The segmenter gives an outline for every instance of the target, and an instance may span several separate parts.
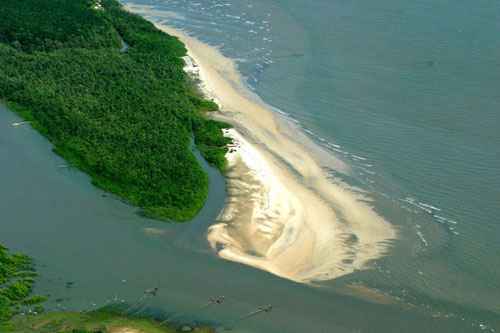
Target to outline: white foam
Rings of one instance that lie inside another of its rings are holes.
[[[420,202],[419,201],[419,205],[426,208],[436,211],[441,211],[441,209],[436,207],[429,204],[424,203]]]
[[[416,233],[425,247],[428,247],[428,243],[423,234],[420,230],[416,230],[418,231]]]

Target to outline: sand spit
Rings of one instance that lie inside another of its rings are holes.
[[[181,39],[187,46],[191,60],[187,60],[187,70],[196,73],[200,80],[202,89],[221,106],[221,111],[215,116],[234,125],[234,129],[224,132],[235,141],[228,154],[229,168],[227,173],[229,194],[226,205],[217,222],[209,228],[207,238],[213,249],[223,258],[250,265],[298,282],[308,282],[332,279],[360,269],[368,268],[371,261],[386,254],[397,233],[393,226],[376,213],[359,195],[345,187],[331,182],[323,170],[317,155],[311,152],[319,149],[305,139],[297,127],[281,119],[245,87],[233,61],[221,55],[219,51],[180,31],[158,24],[158,28]],[[147,16],[147,10],[134,5],[128,9]],[[342,163],[332,158],[339,168],[346,168]]]

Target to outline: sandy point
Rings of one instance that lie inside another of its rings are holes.
[[[209,46],[181,31],[157,23],[158,28],[180,39],[187,46],[189,59],[186,63],[186,72],[197,75],[201,82],[200,86],[207,96],[219,103],[221,111],[215,116],[235,126],[224,134],[234,140],[227,154],[229,165],[227,173],[228,195],[226,205],[215,224],[208,229],[207,238],[213,249],[223,258],[246,264],[298,282],[308,282],[333,279],[357,270],[369,268],[371,262],[387,254],[397,236],[397,230],[370,206],[365,199],[344,185],[332,182],[325,173],[318,154],[322,150],[306,139],[298,128],[280,118],[245,86],[233,61],[223,56],[216,48]],[[135,6],[131,10],[147,15]],[[342,167],[342,162],[337,161],[337,166]]]

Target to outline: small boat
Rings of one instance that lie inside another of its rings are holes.
[[[159,288],[155,287],[156,288],[151,288],[144,291],[144,294],[147,295],[156,296]]]
[[[263,312],[268,313],[272,311],[273,307],[274,306],[270,305],[271,304],[265,306],[259,307],[260,312]]]
[[[23,121],[21,122],[16,122],[12,123],[13,128],[14,127],[17,127],[22,125],[30,123],[27,121]]]

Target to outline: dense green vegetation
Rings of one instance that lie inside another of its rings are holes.
[[[55,150],[71,164],[91,175],[94,184],[123,198],[129,202],[142,208],[146,215],[160,219],[188,220],[195,216],[203,205],[208,193],[208,179],[191,150],[192,139],[207,161],[221,170],[225,167],[225,155],[228,139],[223,137],[221,129],[227,125],[207,118],[205,113],[218,109],[215,104],[200,97],[191,79],[184,73],[182,57],[187,53],[183,44],[175,38],[157,30],[151,23],[122,9],[116,0],[101,0],[102,9],[95,9],[96,2],[92,0],[0,0],[0,98],[48,138],[55,145]],[[129,46],[128,51],[121,50],[122,38]]]
[[[7,249],[0,244],[0,331],[5,328],[6,323],[16,314],[27,308],[32,308],[37,312],[41,311],[40,303],[44,301],[44,298],[36,296],[31,296],[31,293],[36,273],[33,268],[31,259],[25,255],[9,253]]]
[[[174,328],[165,326],[151,319],[143,318],[135,318],[127,317],[111,311],[102,310],[89,313],[49,313],[41,315],[28,317],[18,317],[13,320],[13,329],[9,332],[16,333],[123,333],[127,332],[132,333],[174,333],[179,331]],[[201,327],[191,327],[193,333],[214,333],[214,329]]]

